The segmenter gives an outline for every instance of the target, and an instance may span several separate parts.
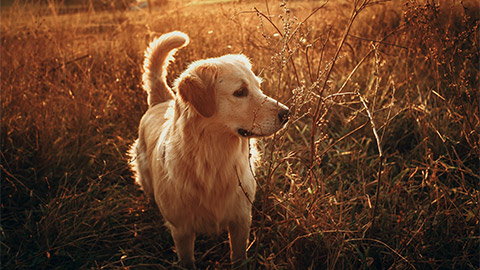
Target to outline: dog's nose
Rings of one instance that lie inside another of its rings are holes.
[[[281,125],[283,125],[288,121],[289,115],[289,110],[287,109],[281,108],[279,113],[278,115]]]

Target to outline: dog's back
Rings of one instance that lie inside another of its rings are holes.
[[[146,139],[146,137],[153,138],[160,134],[163,124],[168,118],[159,118],[155,116],[162,115],[169,117],[165,113],[169,107],[169,103],[165,101],[171,100],[173,96],[172,90],[168,85],[166,81],[167,68],[177,49],[184,47],[190,42],[188,36],[181,32],[176,31],[161,36],[150,43],[145,53],[145,57],[143,79],[143,88],[148,94],[148,100],[149,110],[142,118],[139,133],[139,137],[132,146],[129,153],[132,158],[132,168],[136,175],[136,181],[148,196],[153,197],[153,189],[151,172],[148,165],[154,148],[148,145],[149,142],[156,143],[156,140]]]

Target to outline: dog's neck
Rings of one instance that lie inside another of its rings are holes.
[[[244,179],[246,173],[251,174],[251,171],[240,171],[236,168],[248,168],[250,161],[250,151],[257,153],[256,149],[249,144],[255,142],[233,133],[226,128],[214,123],[191,111],[185,111],[175,113],[185,113],[189,114],[179,117],[177,115],[172,123],[172,129],[175,129],[176,136],[170,138],[168,143],[175,145],[182,145],[182,147],[174,147],[177,158],[176,162],[181,163],[185,170],[189,170],[195,174],[198,178],[190,176],[189,183],[196,183],[196,188],[205,192],[214,192],[215,186],[224,188],[222,189],[232,188],[238,185],[237,179]],[[221,179],[222,183],[216,182],[216,184],[206,179]]]
[[[210,121],[209,118],[205,118],[198,113],[193,108],[179,102],[175,102],[175,115],[173,123],[174,127],[179,132],[175,133],[181,135],[183,143],[189,145],[207,145],[210,147],[218,147],[223,152],[229,152],[229,156],[233,154],[232,151],[238,151],[240,148],[242,152],[247,152],[248,154],[249,143],[247,138],[241,137],[234,133],[226,127],[214,122]]]
[[[237,154],[232,152],[241,151],[247,158],[248,154],[248,139],[239,136],[233,133],[223,126],[207,121],[201,116],[198,115],[182,123],[177,122],[176,128],[178,128],[179,133],[184,144],[190,145],[201,146],[212,148],[216,148],[219,152],[228,153],[229,156]]]

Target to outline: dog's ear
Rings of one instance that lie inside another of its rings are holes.
[[[216,67],[213,65],[208,65],[204,64],[195,68],[190,74],[186,74],[180,81],[178,85],[178,93],[182,100],[190,105],[201,115],[207,118],[212,116],[216,111],[216,96],[215,83],[217,75]]]

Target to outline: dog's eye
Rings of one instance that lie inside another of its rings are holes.
[[[248,88],[245,87],[241,87],[241,88],[237,90],[232,94],[236,97],[246,97],[248,94]]]

